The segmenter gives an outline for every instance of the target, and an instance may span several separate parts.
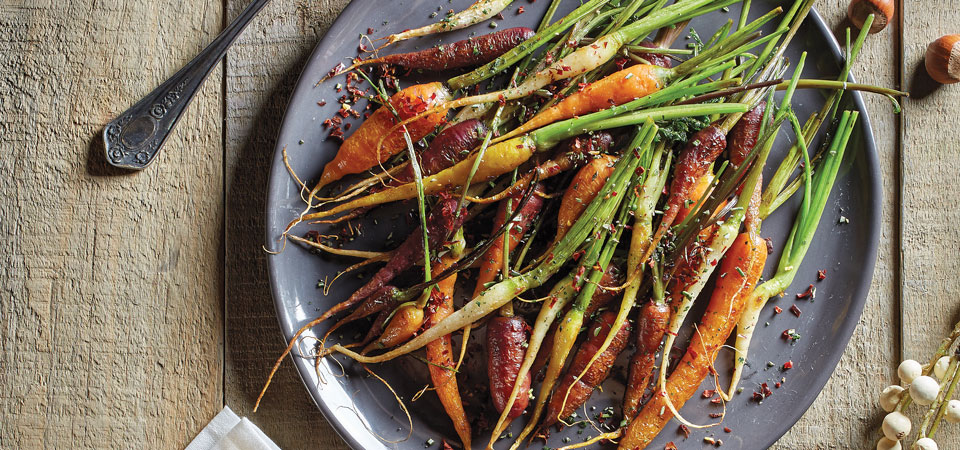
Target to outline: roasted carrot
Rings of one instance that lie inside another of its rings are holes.
[[[547,412],[542,425],[544,429],[565,418],[585,403],[596,388],[607,378],[617,357],[627,345],[630,333],[629,325],[621,327],[616,333],[611,344],[590,364],[595,354],[600,351],[600,347],[611,332],[611,327],[616,317],[616,313],[608,311],[601,314],[587,331],[587,338],[580,347],[549,402]],[[582,377],[578,376],[583,370],[587,370]]]
[[[498,412],[502,412],[506,406],[515,382],[519,382],[521,387],[521,392],[529,391],[530,383],[530,378],[529,374],[518,381],[518,376],[525,353],[524,345],[527,341],[529,327],[520,316],[506,317],[501,317],[492,318],[487,324],[486,337],[488,357],[488,373],[490,385],[490,395]],[[529,401],[529,396],[520,395],[515,400],[508,414],[508,418],[515,418],[522,414]]]
[[[619,295],[617,291],[611,288],[621,285],[623,278],[623,271],[616,264],[610,264],[604,270],[603,276],[600,282],[600,288],[596,290],[585,312],[585,316],[590,317],[598,310],[606,306]],[[530,373],[536,376],[543,368],[549,355],[548,352],[538,352],[531,366]],[[542,347],[547,348],[552,348],[556,331],[556,327],[551,327],[543,339]],[[568,308],[564,308],[565,313]]]
[[[535,175],[542,181],[548,179],[561,173],[583,165],[589,160],[589,155],[595,155],[607,151],[613,142],[613,136],[606,132],[598,132],[591,135],[582,135],[567,140],[560,144],[552,159],[545,161],[519,179],[508,188],[493,196],[480,199],[472,199],[473,202],[487,203],[498,201],[523,191]]]
[[[471,448],[471,428],[462,404],[457,382],[451,335],[447,334],[426,345],[426,353],[431,379],[441,403],[451,419],[465,449]],[[457,276],[455,272],[454,274],[438,282],[435,289],[432,289],[430,302],[427,307],[427,318],[423,328],[429,329],[454,312],[453,298]],[[435,274],[439,274],[461,258],[463,243],[462,239],[452,246],[451,251],[443,255],[439,264],[433,268]]]
[[[643,97],[664,87],[672,78],[673,72],[658,66],[643,64],[639,64],[621,70],[599,80],[572,94],[556,104],[542,111],[521,126],[504,135],[499,139],[508,139],[555,122],[599,111]]]
[[[452,109],[474,104],[511,100],[526,96],[551,83],[579,76],[599,67],[614,58],[624,44],[647,34],[651,31],[692,17],[692,13],[722,8],[735,0],[684,0],[653,12],[647,16],[574,51],[527,78],[523,83],[501,90],[459,99],[442,104],[442,108]],[[667,69],[650,65],[639,65],[629,69],[635,72],[619,72],[609,77],[610,83],[594,83],[609,86],[604,89],[597,89],[597,95],[581,97],[579,101],[569,103],[563,110],[576,110],[575,106],[591,105],[599,101],[605,102],[599,109],[610,107],[607,101],[610,95],[617,95],[618,91],[610,87],[623,83],[634,84],[629,81],[633,77],[640,87],[637,91],[646,94],[661,88],[671,80],[728,58],[732,54],[746,50],[742,47],[756,45],[779,34],[775,33],[766,38],[753,41],[756,30],[781,12],[779,7],[726,38],[723,45],[719,44],[675,68]],[[452,88],[464,87],[457,80],[464,76],[447,81]],[[489,66],[498,62],[500,58],[476,70],[480,73]],[[573,116],[568,114],[557,119],[562,120]],[[628,91],[629,87],[623,85],[622,90]],[[634,100],[635,95],[623,101]],[[431,113],[431,109],[420,115]],[[416,120],[416,116],[406,121]],[[537,127],[530,127],[525,132]]]
[[[720,265],[720,276],[699,326],[693,336],[686,352],[667,381],[665,390],[657,390],[651,399],[631,422],[617,448],[630,450],[645,448],[675,414],[669,410],[671,402],[677,411],[696,391],[711,369],[718,352],[730,334],[742,311],[744,303],[761,276],[767,254],[765,242],[759,236],[742,233],[737,238]]]
[[[398,122],[390,108],[382,107],[371,114],[341,146],[333,160],[326,164],[320,179],[314,188],[311,197],[323,187],[347,175],[360,173],[370,169],[383,162],[407,147],[402,128],[391,131]],[[408,119],[445,102],[450,95],[447,89],[439,82],[411,86],[393,95],[389,102],[401,120]],[[441,110],[409,123],[406,127],[412,141],[416,141],[426,136],[445,120],[445,111]]]
[[[520,136],[489,146],[477,166],[473,179],[478,184],[513,170],[528,160],[536,151],[549,149],[566,139],[586,132],[640,124],[650,119],[662,120],[708,114],[722,114],[748,111],[750,106],[739,103],[713,103],[696,105],[668,106],[648,109],[601,120],[592,115],[586,116],[555,124],[524,136]],[[302,217],[298,221],[314,220],[327,217],[357,208],[413,198],[417,195],[416,183],[408,183],[353,200],[328,210],[316,212]],[[479,155],[474,154],[451,167],[433,175],[423,178],[424,192],[429,195],[458,188],[473,170],[474,163]],[[594,113],[605,117],[603,113]]]
[[[675,220],[677,222],[683,222],[684,220],[696,206],[697,201],[707,192],[715,178],[713,173],[709,171],[698,179],[691,189],[686,200],[681,204],[680,209]]]
[[[365,300],[347,316],[346,316],[333,325],[326,333],[323,340],[324,341],[335,331],[346,324],[372,315],[391,310],[397,306],[397,299],[401,293],[395,286],[385,285]],[[376,326],[372,328],[380,328]]]
[[[486,124],[473,118],[454,125],[439,132],[431,142],[429,146],[417,155],[422,175],[427,176],[432,175],[450,167],[460,161],[468,155],[470,150],[479,145],[487,131]],[[377,187],[372,188],[369,192],[377,192],[385,188],[394,187],[414,181],[413,167],[409,163],[405,163],[383,188]],[[353,209],[350,213],[339,216],[334,219],[320,220],[315,223],[337,223],[358,218],[373,208],[371,207]]]
[[[534,30],[524,27],[515,27],[476,37],[470,38],[452,43],[414,52],[396,54],[356,61],[350,67],[327,76],[324,80],[335,75],[353,70],[359,67],[374,64],[386,64],[400,67],[411,70],[421,70],[440,71],[483,64],[493,60],[509,50],[515,47],[535,34]]]
[[[423,259],[424,249],[421,231],[418,229],[411,233],[407,239],[396,249],[386,265],[377,272],[366,284],[356,291],[346,300],[334,306],[311,323],[315,325],[353,306],[379,290],[401,273],[414,265],[419,260]],[[458,200],[452,197],[445,197],[438,202],[431,211],[427,219],[427,227],[429,238],[429,249],[439,248],[453,231],[459,228],[467,214],[457,213]]]
[[[518,213],[504,237],[496,240],[486,253],[481,258],[481,263],[473,295],[475,298],[490,283],[496,280],[504,265],[504,241],[508,242],[506,253],[511,253],[518,244],[535,218],[539,213],[545,201],[535,194],[542,191],[542,187],[538,185],[534,189],[535,193]],[[497,230],[504,226],[508,215],[508,203],[511,208],[515,208],[519,199],[520,195],[514,195],[512,199],[502,200],[494,221],[493,230]]]
[[[563,195],[558,213],[558,224],[555,242],[562,238],[587,206],[596,196],[611,174],[617,158],[610,155],[601,155],[588,163],[576,173]]]
[[[649,382],[655,365],[656,355],[667,327],[670,315],[669,305],[663,302],[650,299],[641,309],[637,320],[636,349],[631,359],[627,387],[624,396],[622,408],[624,416],[628,420],[633,418],[639,409],[640,401]]]
[[[374,348],[390,348],[408,340],[416,334],[423,324],[425,317],[424,310],[413,303],[399,307],[385,327],[383,332],[377,341],[368,345],[363,351],[364,354]]]
[[[408,39],[462,29],[481,22],[495,16],[506,8],[514,0],[478,0],[466,9],[457,13],[452,14],[440,21],[426,26],[393,34],[383,39],[387,41],[383,47]]]

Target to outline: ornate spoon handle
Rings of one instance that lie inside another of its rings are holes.
[[[148,166],[156,156],[172,130],[208,75],[224,56],[227,50],[257,13],[267,4],[270,0],[254,0],[239,16],[222,31],[219,36],[191,61],[157,88],[105,126],[103,133],[107,161],[117,167],[139,170]]]

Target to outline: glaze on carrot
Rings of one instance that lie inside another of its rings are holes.
[[[667,381],[665,390],[674,406],[679,410],[686,401],[693,396],[711,369],[719,351],[737,323],[746,299],[752,291],[761,275],[767,255],[765,242],[759,236],[741,232],[720,264],[720,275],[706,310],[686,352]],[[631,422],[619,444],[619,449],[630,450],[645,448],[674,415],[668,408],[664,394],[659,389]]]
[[[627,345],[631,329],[629,325],[622,326],[617,332],[612,342],[592,364],[582,377],[576,378],[587,366],[611,331],[611,327],[617,314],[611,311],[606,311],[600,315],[588,329],[586,339],[581,345],[567,371],[551,397],[542,426],[543,430],[567,417],[585,403],[593,392],[608,376],[617,357]]]
[[[346,72],[362,66],[374,64],[386,64],[400,67],[411,70],[419,70],[440,71],[484,64],[493,60],[536,34],[532,29],[524,27],[515,27],[476,37],[470,38],[452,43],[414,52],[395,54],[358,61],[348,68],[338,73]]]
[[[386,161],[392,156],[404,150],[407,146],[402,129],[390,130],[399,122],[389,108],[381,107],[362,123],[351,136],[344,141],[333,160],[326,165],[319,181],[313,190],[313,195],[323,187],[347,175],[361,173]],[[420,113],[444,103],[450,96],[448,90],[439,82],[411,86],[390,97],[390,104],[396,111],[401,120],[409,119]],[[445,110],[424,116],[406,125],[412,141],[418,141],[430,133],[445,120]],[[381,144],[378,152],[377,143]]]
[[[432,382],[439,398],[447,414],[451,419],[465,449],[471,448],[471,428],[463,407],[456,377],[455,365],[451,335],[447,334],[427,344],[425,350]],[[454,310],[453,298],[457,276],[456,273],[438,282],[436,288],[432,290],[430,301],[427,306],[427,319],[424,325],[425,329],[433,326],[452,314]],[[459,252],[452,251],[443,255],[440,262],[433,270],[438,274],[456,262],[460,257]]]
[[[649,384],[656,361],[656,355],[669,322],[670,312],[669,306],[664,302],[650,300],[641,309],[637,320],[636,349],[631,359],[627,386],[624,396],[622,408],[624,417],[629,420],[635,416],[646,388]]]
[[[521,317],[495,317],[488,322],[486,332],[487,350],[489,355],[488,360],[488,373],[490,385],[490,394],[497,412],[502,412],[505,407],[517,378],[518,373],[525,354],[524,344],[527,340],[529,327]],[[519,395],[514,402],[508,415],[511,419],[521,415],[529,402],[529,395]],[[530,377],[528,373],[520,382],[521,386],[521,392],[528,392],[530,387]]]
[[[558,227],[554,242],[559,241],[579,217],[586,207],[597,195],[612,173],[617,158],[610,155],[602,155],[587,163],[584,167],[579,170],[564,193],[558,213]]]
[[[519,212],[510,227],[508,233],[504,234],[505,238],[498,238],[481,258],[481,263],[473,295],[475,298],[490,283],[494,281],[500,273],[504,264],[504,239],[506,239],[508,244],[507,253],[511,253],[519,243],[529,227],[544,205],[544,200],[535,193],[543,191],[542,186],[538,185],[534,187],[534,193]],[[494,222],[493,231],[498,230],[503,227],[508,216],[508,200],[501,200]],[[510,205],[514,208],[518,205],[521,195],[516,193],[512,198]]]

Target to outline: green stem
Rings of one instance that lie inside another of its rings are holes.
[[[447,85],[454,90],[473,85],[494,76],[519,61],[556,36],[575,24],[582,18],[596,10],[610,0],[590,0],[557,22],[543,29],[530,38],[494,60],[468,73],[453,78],[447,81]]]
[[[609,118],[602,118],[598,120],[593,114],[556,123],[539,129],[531,134],[538,148],[550,148],[565,139],[587,132],[640,124],[649,120],[662,121],[685,117],[742,112],[749,110],[749,105],[737,103],[727,103],[725,104],[708,104],[668,106],[623,114]]]
[[[951,380],[948,388],[945,392],[941,390],[938,400],[934,405],[939,405],[935,418],[928,432],[925,437],[933,437],[946,411],[948,402],[953,396],[955,390],[960,379],[960,365],[956,356],[954,356],[946,373],[948,374],[953,373],[949,377],[945,376],[943,380]]]

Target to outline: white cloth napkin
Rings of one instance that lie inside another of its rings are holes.
[[[278,446],[255,425],[246,418],[240,418],[230,408],[225,406],[221,412],[204,428],[184,450],[281,450]]]

